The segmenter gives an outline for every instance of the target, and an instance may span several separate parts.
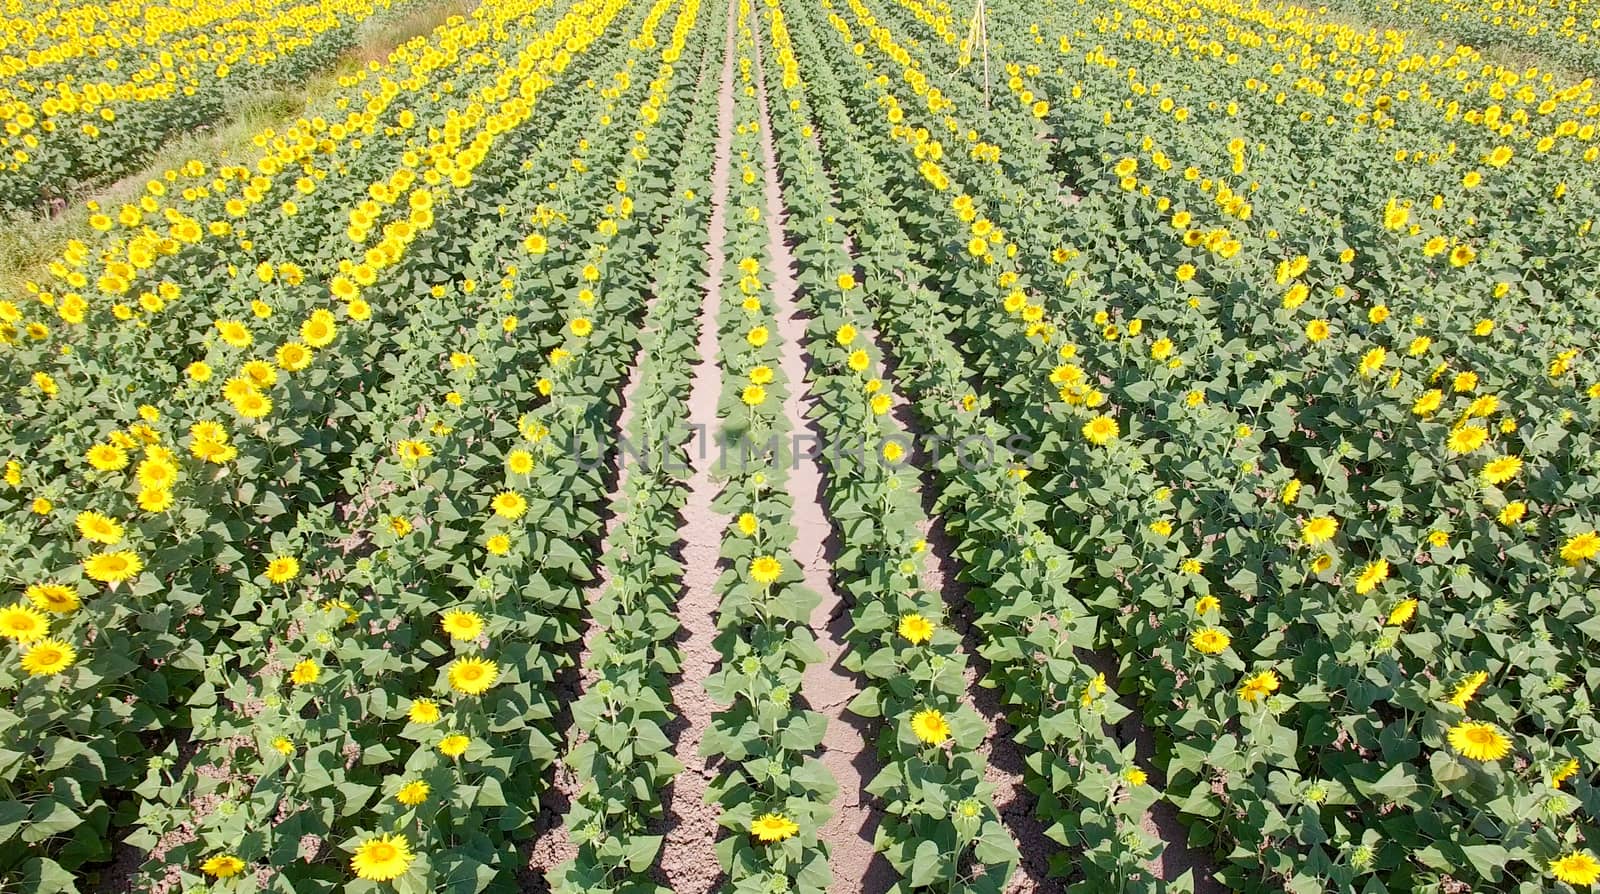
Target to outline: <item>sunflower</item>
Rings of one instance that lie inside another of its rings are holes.
[[[335,318],[331,312],[325,309],[317,309],[302,324],[300,328],[300,334],[303,341],[314,348],[321,348],[331,344],[335,337],[337,331]]]
[[[1190,643],[1192,647],[1204,654],[1217,654],[1227,649],[1231,642],[1231,638],[1227,632],[1215,627],[1207,627],[1196,631],[1190,636]]]
[[[1573,536],[1564,543],[1560,550],[1560,555],[1563,560],[1570,565],[1575,565],[1583,561],[1589,560],[1600,554],[1600,532],[1591,530]]]
[[[476,640],[481,634],[484,628],[484,620],[480,615],[474,612],[461,609],[452,609],[441,615],[441,627],[451,638],[463,640]]]
[[[169,490],[176,482],[179,470],[170,456],[152,455],[140,462],[135,473],[141,487],[147,490]]]
[[[1455,707],[1464,709],[1484,683],[1488,681],[1489,677],[1488,673],[1480,670],[1470,674],[1458,685],[1449,701]]]
[[[752,384],[744,388],[741,395],[741,400],[747,405],[753,407],[758,406],[766,400],[766,391],[762,386]]]
[[[146,488],[140,491],[137,497],[138,505],[145,511],[154,513],[167,511],[173,504],[174,500],[171,490]]]
[[[98,512],[85,511],[77,514],[75,524],[82,537],[91,541],[109,545],[120,542],[124,535],[124,528],[119,522]]]
[[[593,330],[593,323],[588,319],[583,317],[573,318],[570,324],[570,330],[576,336],[581,338],[589,336]]]
[[[759,529],[759,520],[755,514],[747,512],[740,515],[737,520],[737,526],[740,532],[745,536],[754,536]]]
[[[1301,533],[1302,541],[1309,546],[1315,546],[1332,539],[1338,531],[1338,521],[1328,516],[1318,516],[1307,520],[1302,526]]]
[[[96,469],[102,471],[115,471],[126,467],[128,460],[126,451],[122,448],[109,444],[95,444],[85,453],[85,459]]]
[[[942,743],[950,737],[950,727],[945,717],[940,711],[933,709],[926,709],[916,713],[911,720],[911,729],[918,739],[924,743],[935,745]]]
[[[1574,851],[1549,862],[1549,871],[1558,880],[1574,886],[1593,886],[1600,878],[1600,861],[1587,851]]]
[[[276,353],[276,361],[279,367],[290,372],[296,372],[305,369],[310,363],[312,359],[312,352],[306,345],[290,341],[280,346]]]
[[[395,795],[397,801],[406,806],[417,806],[426,800],[430,792],[430,787],[427,782],[420,780],[412,780],[402,785]]]
[[[1389,563],[1385,559],[1379,558],[1370,563],[1363,569],[1356,582],[1355,589],[1358,594],[1365,594],[1370,592],[1386,579],[1388,578],[1390,571]]]
[[[260,386],[245,378],[231,378],[225,384],[223,390],[223,396],[236,404],[246,396],[260,393]]]
[[[411,722],[425,725],[437,722],[440,718],[440,712],[436,702],[430,699],[416,699],[412,704],[408,713],[408,718]]]
[[[755,581],[764,585],[770,585],[778,579],[783,569],[781,562],[772,556],[761,556],[753,560],[750,566],[750,574]]]
[[[320,678],[320,668],[316,661],[308,658],[297,663],[293,668],[290,676],[291,682],[297,685],[307,685],[317,682]]]
[[[1247,678],[1243,683],[1238,691],[1241,698],[1248,702],[1253,703],[1265,698],[1280,688],[1280,680],[1277,674],[1271,670],[1266,670]]]
[[[471,738],[464,734],[456,733],[444,737],[438,744],[438,750],[447,757],[454,758],[461,756],[471,745]]]
[[[1403,600],[1391,609],[1385,623],[1390,626],[1401,626],[1407,623],[1414,617],[1419,603],[1417,599],[1412,598]]]
[[[1502,525],[1511,526],[1521,522],[1527,511],[1527,505],[1525,501],[1518,500],[1507,503],[1499,512],[1497,518]]]
[[[248,347],[253,342],[253,337],[249,329],[241,322],[229,320],[220,320],[215,322],[215,326],[222,340],[226,343],[236,348]]]
[[[260,388],[266,388],[276,384],[278,378],[277,369],[267,362],[262,360],[252,360],[242,365],[241,372],[247,379]]]
[[[1498,761],[1511,751],[1511,741],[1492,724],[1474,721],[1464,721],[1450,728],[1448,735],[1449,744],[1457,752],[1468,759],[1481,762]]]
[[[1138,787],[1143,785],[1148,781],[1148,776],[1146,772],[1140,768],[1136,767],[1131,767],[1126,769],[1121,773],[1121,777],[1126,783],[1132,787]]]
[[[1098,673],[1085,687],[1080,696],[1080,706],[1088,706],[1097,698],[1106,695],[1109,689],[1104,673]]]
[[[300,572],[300,565],[297,559],[291,556],[273,558],[267,566],[265,574],[269,581],[275,584],[284,584],[294,579]]]
[[[764,326],[757,326],[748,331],[746,338],[748,343],[755,347],[761,347],[765,345],[769,338],[769,330]]]
[[[44,638],[49,633],[49,623],[45,615],[33,607],[19,602],[0,609],[0,636],[19,642],[30,642]]]
[[[1518,456],[1502,456],[1488,462],[1483,469],[1481,474],[1484,481],[1490,484],[1499,485],[1515,477],[1521,470],[1523,463]]]
[[[523,496],[514,491],[503,491],[494,497],[491,504],[496,515],[509,519],[519,519],[527,510],[527,501]]]
[[[81,605],[80,600],[75,590],[67,586],[53,583],[28,585],[25,594],[27,599],[36,608],[58,614],[65,614],[76,610]]]
[[[1199,598],[1196,602],[1193,610],[1196,616],[1202,616],[1221,611],[1221,602],[1216,596],[1208,594]]]
[[[1470,453],[1480,448],[1487,440],[1487,430],[1478,425],[1463,425],[1453,429],[1447,441],[1447,448],[1453,453],[1463,454]]]
[[[898,626],[898,634],[914,645],[919,645],[930,640],[934,631],[934,624],[920,614],[914,613],[909,613],[900,618]]]
[[[475,696],[487,691],[496,681],[499,675],[498,667],[494,662],[474,657],[459,658],[449,666],[447,674],[450,685],[457,693]]]
[[[782,814],[774,813],[767,813],[752,821],[749,827],[750,834],[763,843],[773,843],[782,841],[795,835],[799,830],[799,826]]]
[[[272,410],[273,404],[271,399],[259,393],[248,393],[233,402],[234,409],[242,417],[249,419],[258,419],[263,417]]]
[[[526,475],[532,471],[534,463],[531,455],[527,450],[515,449],[508,454],[506,460],[507,469],[513,474]]]
[[[395,446],[395,453],[406,465],[413,465],[433,455],[432,447],[424,442],[412,439],[406,439],[398,442]]]
[[[1486,394],[1478,397],[1470,404],[1467,412],[1469,416],[1480,417],[1488,417],[1497,412],[1500,406],[1499,398],[1494,395]],[[1520,469],[1520,459],[1517,459],[1517,469]]]
[[[368,839],[358,847],[351,861],[352,868],[358,877],[372,881],[390,881],[404,874],[409,868],[414,858],[404,834],[381,835]]]
[[[1085,439],[1096,446],[1106,446],[1116,439],[1120,432],[1119,426],[1115,419],[1106,415],[1100,415],[1094,417],[1084,424],[1081,431]]]
[[[216,878],[230,878],[242,872],[246,865],[242,860],[235,856],[228,854],[219,854],[207,858],[200,867],[203,872]]]
[[[1285,505],[1291,505],[1296,502],[1303,486],[1302,482],[1297,478],[1292,478],[1286,483],[1281,492],[1280,497],[1281,502]]]
[[[1565,780],[1577,774],[1580,769],[1578,759],[1570,758],[1551,771],[1548,777],[1548,784],[1552,787],[1560,787]]]
[[[75,662],[77,655],[75,648],[66,642],[58,640],[44,640],[31,647],[21,658],[21,667],[32,676],[46,676],[55,674],[64,670]]]

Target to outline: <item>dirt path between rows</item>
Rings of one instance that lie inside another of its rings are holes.
[[[667,817],[659,868],[663,881],[677,894],[705,894],[721,881],[714,849],[718,831],[718,808],[704,801],[714,771],[698,751],[716,708],[702,685],[717,663],[715,618],[719,602],[715,587],[720,572],[719,557],[721,540],[731,521],[712,507],[718,488],[710,473],[718,452],[712,447],[723,377],[717,363],[717,319],[725,258],[723,253],[732,151],[734,88],[735,0],[729,0],[718,104],[718,132],[711,183],[711,214],[708,222],[706,284],[699,320],[699,361],[695,367],[688,404],[689,419],[697,426],[689,449],[693,473],[678,535],[683,550],[684,594],[679,604],[681,673],[672,690],[673,703],[679,713],[673,754],[686,766],[664,793]]]

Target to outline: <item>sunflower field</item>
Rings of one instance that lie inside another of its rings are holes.
[[[76,188],[139,173],[144,162],[170,137],[212,125],[250,97],[302,80],[354,46],[360,24],[417,5],[421,0],[321,0],[304,4],[274,0],[208,0],[167,5],[143,0],[73,3],[26,0],[7,9],[0,52],[0,211],[11,215],[48,209],[71,198]],[[95,230],[111,231],[113,216],[122,227],[137,227],[141,216],[159,210],[143,202],[94,211]]]
[[[1329,7],[1251,0],[481,0],[359,66],[235,152],[147,166],[173,136],[226,121],[242,97],[303,83],[360,49],[364,23],[427,8],[426,0],[13,0],[0,15],[0,215],[90,201],[87,226],[0,303],[0,891],[806,892],[1572,892],[1600,885],[1600,552],[1600,6],[1588,1],[1343,0]],[[138,190],[117,208],[86,196],[111,179]]]

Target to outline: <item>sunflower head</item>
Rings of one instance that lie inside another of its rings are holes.
[[[916,713],[911,720],[911,730],[918,740],[926,744],[935,745],[941,744],[950,737],[951,731],[948,721],[940,711],[933,709],[926,709]]]
[[[761,556],[752,561],[750,568],[751,577],[758,583],[765,585],[769,585],[773,583],[781,576],[783,568],[781,562],[772,556]]]
[[[782,841],[795,835],[799,830],[798,825],[782,814],[776,813],[767,813],[752,821],[749,828],[750,834],[763,843],[773,843]]]
[[[32,676],[47,676],[60,673],[75,662],[77,654],[73,646],[61,640],[44,640],[31,647],[24,655],[21,662],[22,668]]]
[[[912,613],[901,616],[898,629],[898,634],[916,646],[931,640],[934,630],[934,624],[920,614]]]
[[[45,615],[31,606],[19,602],[0,609],[0,636],[19,642],[30,642],[44,638],[49,633],[49,623]]]
[[[352,859],[352,868],[358,877],[372,881],[389,881],[403,875],[409,868],[414,858],[405,834],[375,836],[359,845]]]

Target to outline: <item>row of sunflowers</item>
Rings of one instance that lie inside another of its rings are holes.
[[[720,809],[716,859],[733,890],[780,890],[824,894],[838,885],[821,832],[839,793],[837,779],[819,757],[829,720],[819,709],[819,694],[805,686],[808,668],[826,661],[813,624],[822,596],[805,582],[795,505],[804,495],[791,485],[800,435],[785,408],[791,390],[806,387],[783,361],[788,350],[778,325],[783,312],[774,285],[774,233],[765,191],[764,123],[757,100],[756,36],[752,0],[735,0],[728,12],[734,17],[731,47],[731,119],[723,128],[727,185],[720,220],[714,220],[707,238],[714,241],[722,228],[714,321],[718,425],[698,447],[717,491],[711,508],[732,522],[721,534],[716,592],[716,663],[704,686],[714,709],[698,750],[713,772],[706,799]]]

